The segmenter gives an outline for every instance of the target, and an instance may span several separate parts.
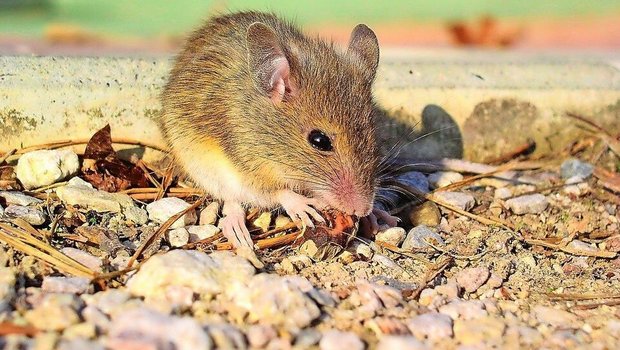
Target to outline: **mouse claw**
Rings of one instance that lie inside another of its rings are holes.
[[[311,205],[318,202],[310,198],[307,198],[294,192],[286,189],[279,194],[279,201],[287,214],[293,221],[299,220],[304,228],[307,227],[314,228],[315,226],[312,220],[313,219],[318,222],[324,223],[325,219]]]

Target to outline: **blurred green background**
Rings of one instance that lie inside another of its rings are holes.
[[[177,36],[191,29],[210,13],[231,10],[252,9],[269,10],[297,20],[300,24],[316,26],[325,23],[349,24],[363,22],[374,24],[383,23],[447,21],[452,20],[467,20],[489,14],[496,18],[556,18],[580,16],[599,16],[620,12],[620,0],[540,0],[536,1],[514,0],[445,0],[441,1],[415,0],[306,0],[302,1],[286,0],[210,0],[35,0],[0,0],[0,35],[41,36],[50,23],[59,23],[78,26],[84,29],[103,34],[136,37]]]

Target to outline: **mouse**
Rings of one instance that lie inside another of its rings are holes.
[[[378,218],[394,227],[396,219],[382,209],[374,206],[378,173],[381,160],[377,144],[375,110],[372,88],[379,62],[379,42],[374,32],[363,23],[353,27],[347,47],[341,47],[320,38],[306,35],[295,25],[274,14],[250,11],[214,16],[191,34],[176,58],[161,95],[162,109],[158,122],[174,160],[189,178],[213,198],[223,203],[220,224],[224,236],[236,247],[254,247],[246,222],[247,207],[270,209],[281,207],[293,219],[308,227],[324,222],[319,210],[330,208],[370,221],[376,227]]]

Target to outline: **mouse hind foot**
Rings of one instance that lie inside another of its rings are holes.
[[[246,224],[246,214],[242,204],[231,202],[225,202],[222,211],[223,217],[220,221],[220,225],[222,229],[222,233],[235,248],[242,247],[246,247],[253,248],[254,245],[250,234]]]

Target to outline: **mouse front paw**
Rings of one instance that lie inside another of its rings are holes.
[[[317,207],[320,205],[317,200],[300,195],[290,190],[285,190],[278,193],[278,200],[281,205],[289,217],[295,221],[300,221],[305,226],[310,227],[314,227],[313,219],[318,222],[325,223],[324,219],[313,206]]]
[[[372,238],[378,232],[380,227],[379,222],[380,221],[389,227],[393,227],[397,226],[400,219],[396,217],[391,215],[387,211],[378,208],[374,208],[371,213],[367,216],[361,219],[360,224],[360,234],[363,236]]]
[[[249,232],[246,225],[246,218],[245,211],[240,204],[225,202],[222,210],[223,218],[219,220],[223,236],[236,248],[241,247],[246,247],[253,248],[253,243]]]

